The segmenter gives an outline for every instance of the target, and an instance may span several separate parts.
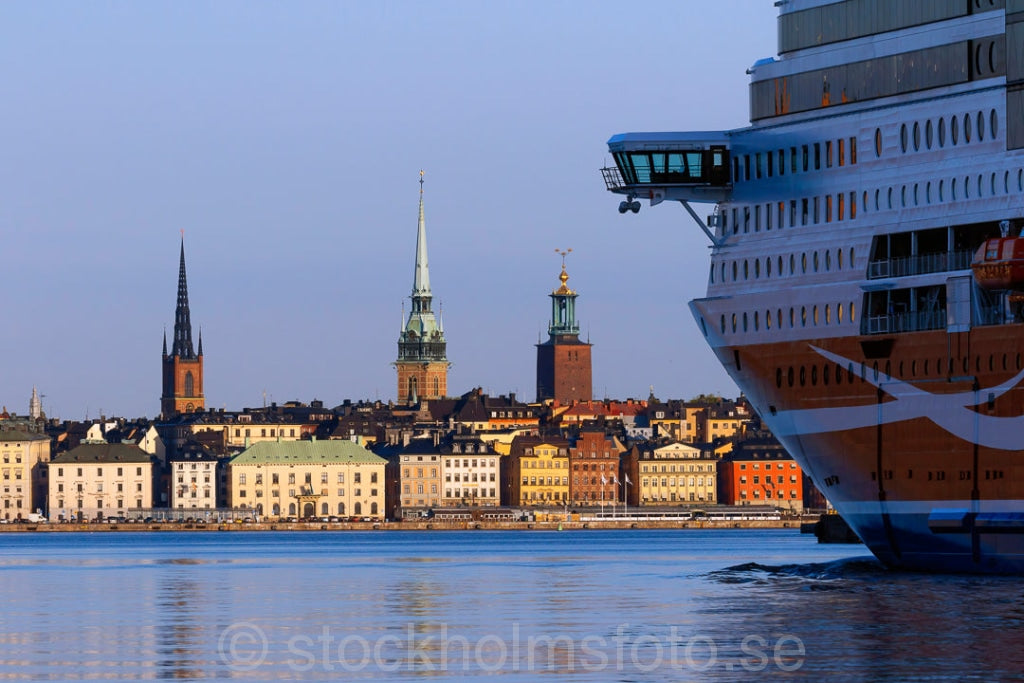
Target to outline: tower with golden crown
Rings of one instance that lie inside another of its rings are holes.
[[[446,342],[441,321],[432,311],[432,296],[429,279],[423,195],[423,170],[420,174],[420,191],[414,278],[411,300],[411,310],[398,339],[398,357],[394,364],[397,371],[397,402],[410,405],[418,403],[421,399],[437,399],[447,396],[447,372],[450,366],[446,356]]]
[[[203,389],[203,352],[201,332],[198,341],[198,351],[193,348],[185,264],[183,235],[182,237],[179,266],[178,288],[172,351],[168,354],[166,331],[163,339],[161,414],[166,418],[178,414],[204,410],[205,404]]]
[[[550,294],[552,309],[548,340],[537,345],[537,401],[554,400],[563,404],[592,399],[592,389],[591,344],[579,340],[579,327],[575,317],[575,305],[578,294],[567,286],[568,276],[565,265],[565,255],[572,250],[558,251],[562,256],[562,269],[559,277],[561,285]]]

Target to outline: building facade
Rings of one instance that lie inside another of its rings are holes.
[[[719,476],[723,503],[729,505],[769,505],[801,513],[804,506],[804,480],[802,469],[775,439],[749,439],[740,444],[730,453],[723,457],[719,467]]]
[[[620,462],[620,451],[614,439],[607,437],[603,430],[583,429],[573,446],[569,448],[569,466],[571,471],[570,486],[570,499],[573,505],[596,505],[611,504],[619,500],[622,489],[619,476]]]
[[[430,286],[423,199],[423,171],[420,175],[420,193],[414,278],[410,312],[398,342],[398,357],[394,364],[397,372],[397,402],[410,405],[418,403],[420,399],[437,399],[447,396],[447,372],[450,366],[446,354],[446,341],[441,321],[432,310],[432,294]]]
[[[191,443],[179,451],[168,463],[170,475],[170,507],[178,509],[214,509],[218,507],[218,457],[197,443]]]
[[[46,486],[46,469],[50,456],[50,440],[43,435],[17,430],[8,431],[0,430],[0,507],[0,518],[9,521],[26,518],[28,514],[45,508]]]
[[[628,457],[627,469],[630,483],[627,488],[630,505],[639,506],[694,505],[709,505],[718,503],[717,460],[713,455],[688,444],[676,442],[658,446],[634,447]]]
[[[378,457],[357,442],[337,440],[262,442],[253,445],[229,461],[229,503],[231,507],[254,510],[258,516],[272,519],[291,517],[308,519],[333,516],[352,516],[382,519],[385,515],[385,459]]]
[[[135,445],[99,443],[89,442],[53,457],[48,466],[49,476],[48,515],[51,520],[100,520],[112,517],[131,517],[137,510],[147,510],[153,507],[154,475],[152,457]]]
[[[569,442],[562,438],[524,436],[513,439],[505,475],[502,480],[509,490],[508,499],[510,505],[543,507],[568,505],[570,481],[569,454]]]
[[[170,355],[167,347],[166,330],[163,343],[161,412],[164,417],[205,409],[205,401],[203,383],[203,355],[202,338],[200,332],[197,351],[193,349],[185,263],[183,238],[182,238],[179,267],[178,290],[175,317],[173,343]]]
[[[443,482],[442,507],[470,506],[495,506],[500,504],[500,466],[502,458],[494,449],[492,444],[472,435],[456,435],[442,445],[441,455]]]
[[[441,447],[434,438],[411,439],[409,444],[400,449],[397,455],[399,466],[400,505],[404,509],[427,509],[439,506],[441,502],[442,477],[441,472]]]
[[[579,327],[575,315],[575,306],[578,293],[567,287],[568,278],[563,254],[562,269],[559,277],[561,285],[550,294],[552,309],[548,340],[537,345],[537,402],[552,400],[561,403],[589,400],[592,396],[591,344],[579,340]]]

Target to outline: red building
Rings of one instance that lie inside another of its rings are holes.
[[[804,509],[804,476],[800,467],[774,438],[756,438],[737,443],[733,451],[722,458],[718,468],[720,503],[727,505],[768,505],[800,512]]]
[[[614,439],[606,435],[602,429],[588,428],[583,430],[575,443],[569,450],[570,486],[570,500],[573,505],[593,505],[610,504],[620,499],[620,492],[623,488],[619,474],[620,464],[620,451]]]
[[[537,403],[552,399],[564,404],[592,399],[591,344],[579,340],[579,327],[575,317],[575,301],[578,294],[567,287],[568,276],[565,268],[564,255],[560,278],[561,286],[551,293],[552,307],[552,316],[549,326],[549,340],[537,345]]]

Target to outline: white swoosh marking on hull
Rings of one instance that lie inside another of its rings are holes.
[[[1001,396],[1024,380],[1024,369],[1004,383],[991,388],[948,394],[932,394],[901,380],[879,373],[879,380],[873,379],[873,372],[867,372],[864,380],[881,389],[896,400],[878,404],[844,407],[782,411],[769,418],[772,429],[778,436],[785,436],[833,432],[899,422],[925,417],[944,430],[968,442],[995,449],[1012,450],[1024,450],[1024,416],[1002,417],[983,415],[970,408],[988,400],[989,395]],[[812,345],[818,354],[845,367],[851,360]]]

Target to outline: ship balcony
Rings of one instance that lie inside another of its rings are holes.
[[[909,276],[970,269],[974,251],[968,250],[962,250],[940,253],[935,253],[893,258],[874,260],[869,263],[867,275],[868,279],[874,279]]]
[[[724,133],[629,133],[613,136],[607,143],[615,161],[615,166],[601,169],[606,188],[612,192],[640,197],[691,201],[717,202],[725,200],[731,192],[729,143]]]

